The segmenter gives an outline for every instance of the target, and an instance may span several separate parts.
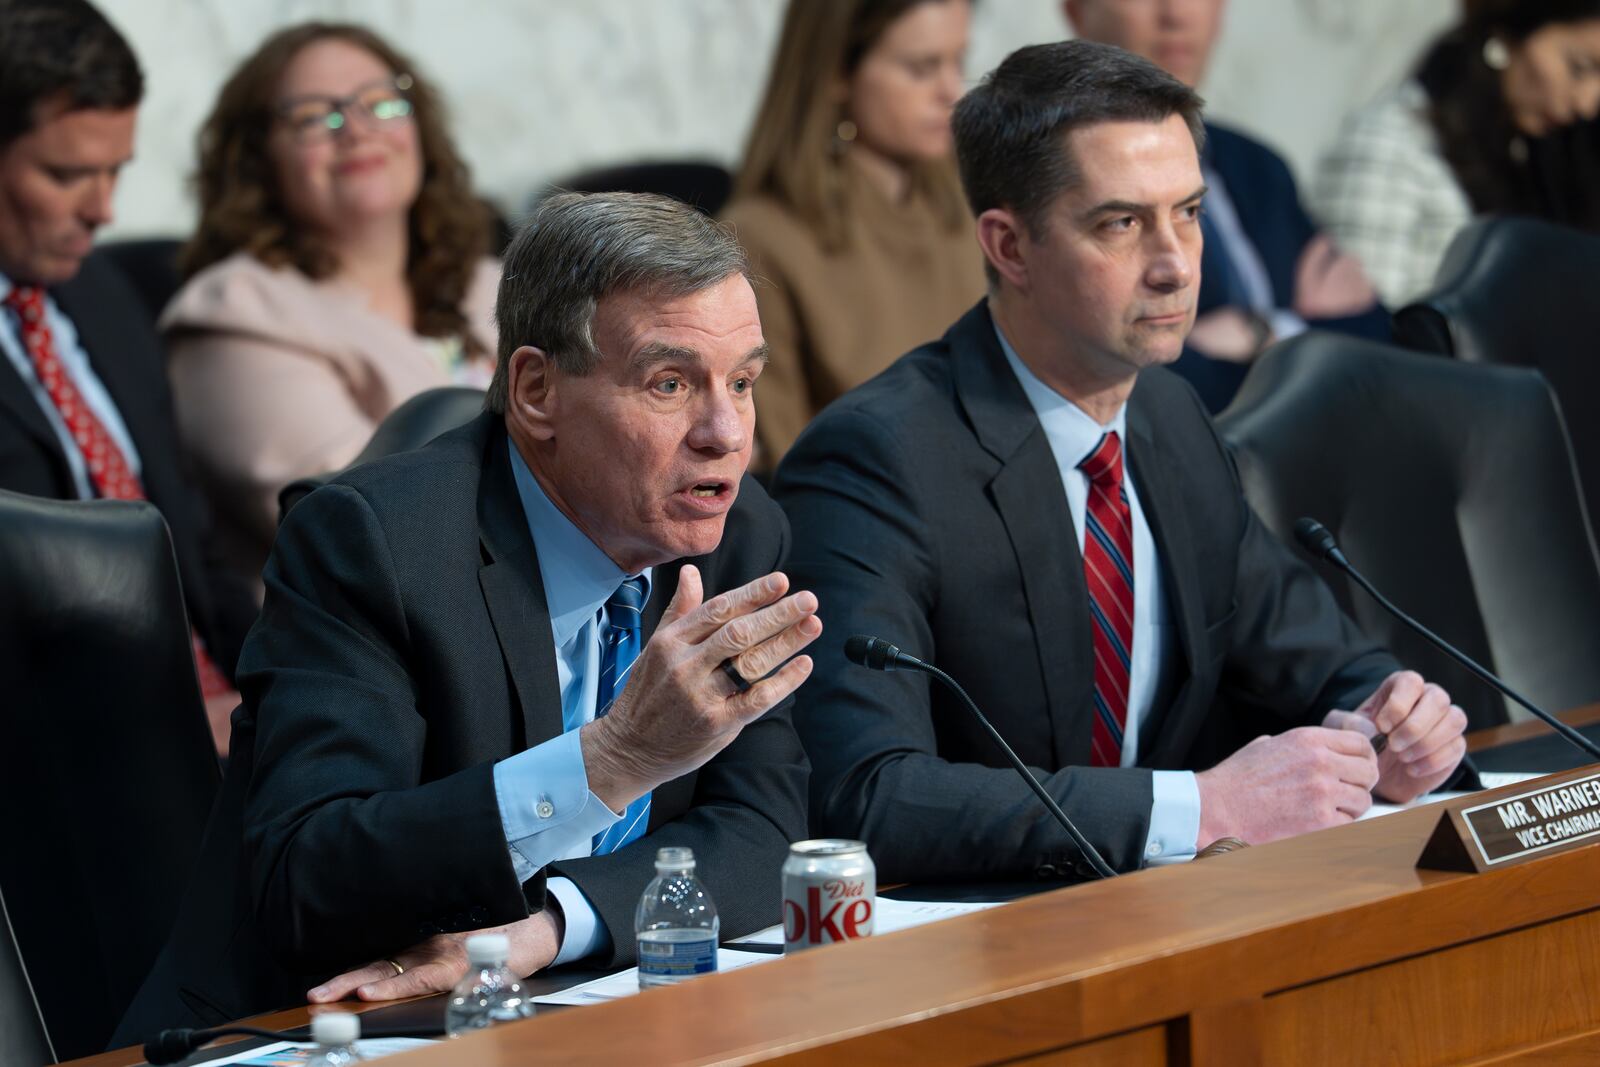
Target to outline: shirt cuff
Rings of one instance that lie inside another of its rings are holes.
[[[1145,865],[1150,866],[1179,862],[1192,859],[1196,853],[1200,818],[1200,798],[1195,774],[1191,772],[1152,771],[1153,800],[1149,830],[1144,851]]]
[[[493,772],[495,790],[503,828],[518,882],[526,882],[553,860],[588,855],[593,837],[621,818],[589,790],[578,731],[573,729],[495,764]]]
[[[569,878],[553,877],[547,881],[547,891],[561,908],[564,918],[564,933],[560,950],[550,966],[556,966],[582,959],[604,950],[609,950],[611,943],[609,933],[585,895]]]
[[[1308,325],[1302,318],[1292,311],[1284,309],[1274,309],[1268,316],[1269,322],[1272,328],[1274,342],[1284,341],[1308,330]]]

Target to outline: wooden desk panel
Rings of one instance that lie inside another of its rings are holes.
[[[1480,875],[1417,871],[1413,864],[1440,813],[1425,808],[1206,860],[1074,887],[914,931],[857,942],[604,1005],[539,1018],[405,1056],[395,1067],[472,1063],[762,1062],[1074,1063],[1121,1053],[1123,1062],[1226,1064],[1295,1062],[1314,1045],[1329,1062],[1365,1062],[1350,1046],[1409,1023],[1427,1035],[1464,1034],[1461,1048],[1441,1042],[1439,1055],[1504,1053],[1577,1037],[1596,1028],[1593,994],[1550,998],[1541,1012],[1486,1009],[1498,989],[1511,1004],[1527,1004],[1544,980],[1592,991],[1600,932],[1600,848],[1586,849]],[[1482,1029],[1469,1030],[1456,1006],[1479,1013]],[[1330,1025],[1323,1016],[1332,1006],[1346,1026]]]

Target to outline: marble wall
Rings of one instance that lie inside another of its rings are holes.
[[[193,136],[226,74],[265,34],[286,23],[315,18],[363,21],[389,37],[444,89],[462,148],[484,192],[515,214],[542,185],[581,168],[632,159],[699,157],[734,165],[759,95],[784,0],[97,0],[133,43],[146,67],[148,87],[134,164],[124,173],[113,236],[184,232],[194,215],[185,180],[193,165]],[[1280,148],[1304,175],[1346,112],[1401,75],[1430,36],[1451,18],[1456,0],[1232,0],[1224,33],[1205,92],[1216,116],[1255,133]],[[1055,0],[980,0],[968,70],[974,80],[1019,45],[1061,37],[1065,32]]]

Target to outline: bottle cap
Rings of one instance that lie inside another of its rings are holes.
[[[354,1043],[360,1036],[360,1021],[356,1014],[345,1012],[326,1012],[314,1016],[311,1021],[311,1035],[314,1042],[324,1046],[344,1046]]]
[[[504,966],[509,958],[509,938],[503,934],[477,934],[466,939],[466,949],[469,961],[473,967],[496,966]]]
[[[655,863],[658,872],[673,870],[692,870],[697,866],[692,849],[685,847],[666,847],[658,850]]]

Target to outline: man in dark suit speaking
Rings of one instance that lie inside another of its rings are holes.
[[[743,255],[730,233],[686,206],[655,196],[564,194],[547,200],[509,249],[497,304],[501,359],[482,417],[419,450],[359,467],[309,495],[287,515],[265,572],[266,605],[243,650],[234,760],[179,927],[122,1036],[186,1019],[242,1016],[308,994],[312,1000],[391,998],[452,987],[465,970],[464,932],[503,927],[519,974],[587,956],[615,966],[634,959],[633,914],[659,846],[690,846],[731,936],[779,918],[779,871],[790,842],[804,835],[807,764],[790,721],[790,695],[811,670],[802,650],[821,630],[811,593],[791,593],[778,567],[789,539],[782,513],[744,473],[753,443],[752,387],[767,354]]]
[[[1149,63],[1111,46],[1075,41],[1018,50],[959,103],[954,119],[959,161],[991,279],[990,295],[937,342],[919,349],[822,413],[779,467],[775,491],[795,527],[791,574],[819,597],[830,636],[816,647],[817,674],[802,692],[796,720],[813,762],[812,829],[866,839],[884,880],[1068,875],[1084,868],[1075,848],[956,699],[914,673],[877,673],[846,664],[841,645],[854,632],[879,636],[939,665],[962,683],[1114,868],[1182,857],[1224,835],[1254,843],[1354,819],[1378,796],[1404,802],[1446,781],[1462,758],[1464,717],[1442,690],[1405,671],[1359,633],[1318,578],[1264,529],[1244,501],[1234,469],[1194,391],[1168,371],[1194,318],[1201,245],[1200,103],[1193,91]],[[1381,758],[1368,738],[1381,730],[1390,740]]]

